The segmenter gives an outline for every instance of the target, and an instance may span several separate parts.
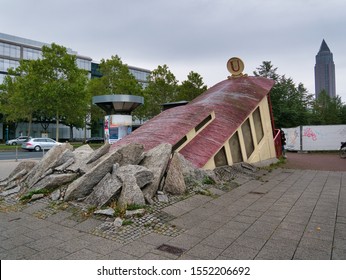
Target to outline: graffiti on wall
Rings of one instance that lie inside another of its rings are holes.
[[[312,140],[315,141],[317,140],[317,136],[313,130],[311,129],[313,128],[308,127],[306,128],[305,128],[303,132],[303,136],[307,137],[311,137]]]
[[[301,150],[306,151],[325,151],[338,150],[341,142],[346,142],[346,125],[316,125],[314,126],[304,126],[292,128],[283,128],[286,135],[287,142],[286,146],[287,150],[297,151]]]

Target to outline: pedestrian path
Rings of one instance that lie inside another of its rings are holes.
[[[84,219],[77,219],[69,209],[59,208],[46,215],[48,201],[39,201],[20,207],[0,204],[0,259],[123,259],[217,259],[221,260],[236,259],[310,259],[346,259],[346,172],[281,169],[276,169],[257,179],[250,180],[229,192],[211,188],[211,195],[194,195],[161,208],[160,213],[166,217],[171,217],[159,228],[145,231],[122,242],[96,233],[97,229],[105,228],[106,221],[91,216]],[[165,226],[175,229],[175,232],[162,230]],[[143,227],[150,227],[147,222]]]

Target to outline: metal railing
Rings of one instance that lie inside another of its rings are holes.
[[[275,129],[274,132],[275,130],[274,142],[276,153],[276,157],[278,158],[282,156],[282,146],[281,137],[281,133],[280,129]]]

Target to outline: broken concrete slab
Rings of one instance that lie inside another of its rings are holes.
[[[30,171],[27,176],[26,185],[27,183],[28,188],[31,188],[37,181],[41,179],[44,174],[50,169],[57,166],[56,164],[65,150],[73,150],[73,147],[68,143],[64,144],[55,146],[46,153],[43,157]]]
[[[137,165],[143,158],[143,156],[144,148],[142,144],[135,143],[131,143],[125,146],[121,146],[116,150],[122,155],[122,159],[119,163],[120,166],[127,165]]]
[[[123,156],[117,152],[119,151],[114,151],[110,153],[103,156],[101,161],[95,166],[88,171],[82,176],[77,179],[69,185],[66,191],[64,199],[66,201],[73,200],[78,198],[82,198],[87,196],[91,193],[93,189],[105,175],[111,171],[114,163],[120,161]]]
[[[159,188],[161,180],[166,170],[168,162],[170,158],[172,149],[172,145],[167,143],[159,145],[152,149],[147,152],[143,160],[141,161],[140,165],[146,167],[153,172],[154,177],[152,183],[148,184],[143,190],[144,195],[148,201],[152,201],[151,200],[154,196]]]
[[[186,186],[184,178],[181,160],[177,153],[174,153],[172,160],[170,162],[168,171],[166,176],[165,181],[163,188],[163,191],[175,195],[179,195],[183,194],[186,190]]]
[[[102,179],[94,188],[92,192],[84,201],[86,204],[93,205],[97,207],[101,207],[110,203],[120,192],[122,186],[122,182],[114,175],[107,173]]]
[[[88,144],[81,146],[74,150],[73,152],[75,161],[70,165],[65,169],[69,172],[72,172],[81,174],[85,174],[87,172],[88,168],[86,162],[87,160],[94,151]]]
[[[0,196],[4,197],[8,196],[12,194],[18,193],[21,189],[20,185],[19,187],[18,185],[17,187],[10,189],[1,193],[0,192]]]
[[[88,164],[92,163],[97,160],[103,156],[108,153],[111,146],[109,143],[105,143],[105,144],[101,146],[101,147],[94,151],[92,151],[91,155],[90,153],[87,159],[85,160],[86,164]],[[90,147],[89,144],[88,146]]]
[[[26,172],[27,173],[31,171],[38,162],[37,160],[24,160],[20,162],[19,163],[16,168],[12,171],[8,177],[8,181],[13,180],[18,178],[18,173],[22,172],[22,170],[25,170]]]
[[[124,178],[122,190],[120,196],[118,200],[118,204],[120,208],[125,209],[129,205],[135,205],[133,204],[140,205],[145,205],[145,201],[143,193],[137,183],[135,176],[131,176],[127,178]]]
[[[34,190],[42,190],[44,189],[50,191],[55,190],[55,189],[67,184],[71,182],[78,177],[78,174],[74,173],[63,173],[61,174],[53,174],[46,176],[41,180],[34,184],[32,188]]]
[[[135,165],[126,165],[120,167],[116,170],[115,175],[123,182],[128,178],[132,176],[136,178],[137,185],[141,188],[152,182],[153,178],[153,173],[147,168],[143,166]]]
[[[109,216],[113,216],[115,212],[116,211],[112,208],[105,208],[107,209],[103,209],[94,211],[94,214],[104,215]]]

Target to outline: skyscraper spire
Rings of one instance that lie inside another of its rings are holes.
[[[330,50],[324,39],[323,40],[320,47],[319,52],[319,53],[324,52],[330,52]]]

